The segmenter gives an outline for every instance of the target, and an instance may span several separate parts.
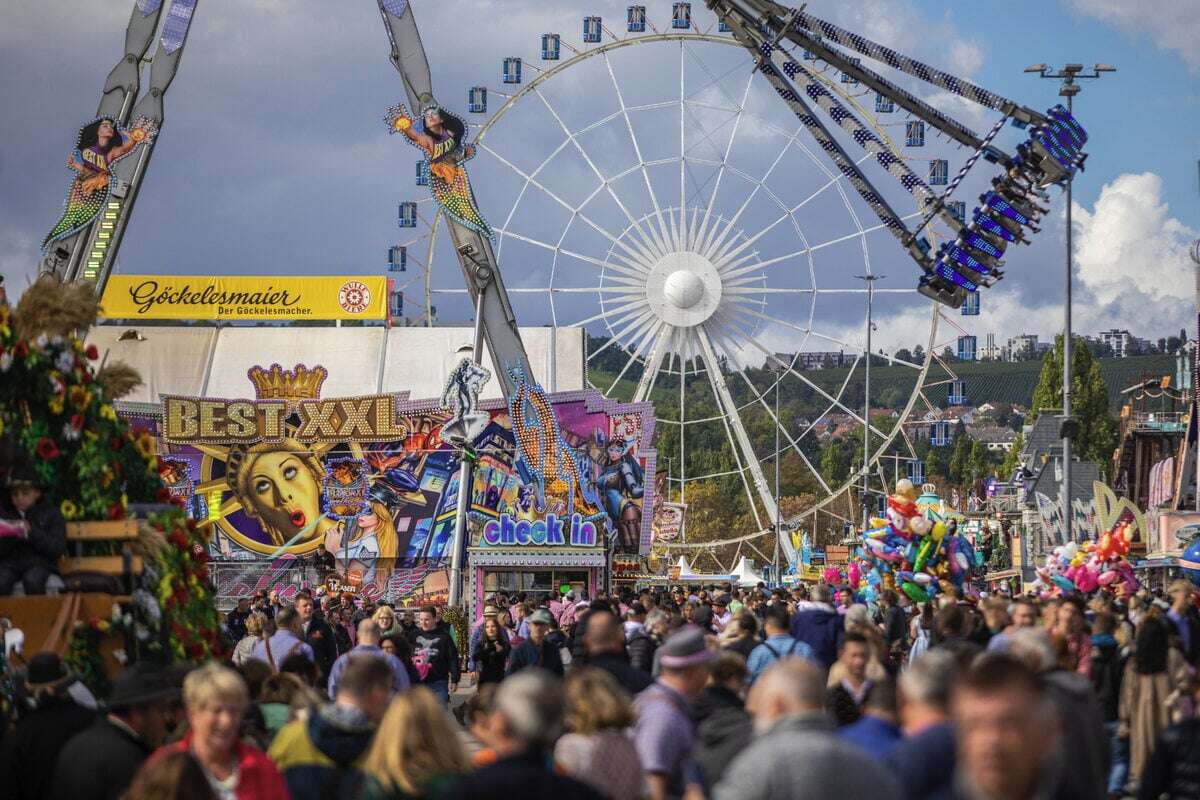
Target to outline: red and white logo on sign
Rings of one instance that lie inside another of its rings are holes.
[[[366,312],[371,300],[371,294],[368,286],[359,281],[347,281],[339,288],[338,297],[339,305],[348,313],[357,314]]]

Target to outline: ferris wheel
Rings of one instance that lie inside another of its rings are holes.
[[[498,58],[500,85],[470,87],[467,106],[476,135],[472,174],[483,195],[516,318],[589,331],[588,380],[605,395],[656,403],[659,461],[669,466],[669,496],[683,502],[697,482],[730,479],[745,493],[755,532],[730,538],[757,551],[753,541],[774,528],[816,527],[822,513],[849,522],[900,475],[924,478],[912,441],[931,428],[924,415],[936,406],[964,401],[962,383],[941,353],[948,346],[961,358],[974,359],[975,344],[954,318],[979,313],[979,289],[999,279],[1003,245],[1037,229],[1025,193],[1041,198],[1047,168],[1028,147],[1012,160],[991,144],[1007,121],[1046,123],[1044,117],[822,21],[767,3],[761,15],[724,2],[706,24],[692,17],[691,3],[675,2],[657,27],[644,6],[630,6],[619,26],[585,15],[580,38],[542,33],[537,57]],[[876,316],[904,319],[906,341],[923,345],[920,358],[882,357],[890,367],[908,372],[902,406],[888,426],[871,417],[867,375],[884,351],[870,346],[872,309]],[[846,54],[854,50],[1004,113],[982,138]],[[1010,168],[968,222],[965,203],[950,196],[981,156]],[[867,450],[849,475],[826,475],[814,461],[817,441],[855,431]],[[786,521],[778,509],[780,461],[798,466],[817,499]],[[436,316],[432,304],[466,296],[454,270],[428,270],[426,276],[427,319]],[[782,384],[807,397],[811,413],[781,413],[774,404]],[[895,236],[926,274],[916,287],[896,262]],[[967,146],[976,149],[952,181],[946,151]],[[838,124],[831,130],[815,119],[805,96]],[[428,265],[436,261],[436,226],[428,231]],[[794,564],[794,545],[786,535],[779,544]],[[875,187],[894,177],[892,192]]]

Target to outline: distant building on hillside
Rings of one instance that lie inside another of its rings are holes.
[[[1006,361],[1021,361],[1030,360],[1036,357],[1039,343],[1037,334],[1021,334],[1009,339],[1006,348]]]
[[[1100,332],[1099,338],[1102,343],[1110,348],[1114,357],[1125,358],[1137,351],[1137,340],[1128,330],[1114,329]]]
[[[1005,350],[1003,346],[997,345],[994,333],[987,333],[985,340],[985,345],[979,349],[977,354],[979,359],[985,361],[1000,361],[1004,360]]]
[[[1006,453],[1011,450],[1017,437],[1017,433],[1011,429],[989,424],[967,426],[967,433],[971,438],[984,444],[989,451]]]
[[[775,353],[773,358],[768,358],[764,364],[763,369],[768,370],[779,370],[780,362],[792,366],[794,358],[794,369],[809,370],[817,370],[827,368],[833,368],[846,366],[854,360],[854,356],[839,352],[832,352]]]

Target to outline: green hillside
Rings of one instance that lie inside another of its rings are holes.
[[[955,362],[950,365],[956,375],[965,381],[965,393],[970,405],[992,402],[1028,405],[1041,370],[1041,361],[1018,362]],[[1175,357],[1154,355],[1098,360],[1109,391],[1110,405],[1115,414],[1122,403],[1121,389],[1148,378],[1157,379],[1175,372]],[[873,366],[871,376],[873,405],[900,409],[911,393],[915,379],[915,371],[909,367]],[[786,380],[781,398],[785,404],[798,403],[798,412],[812,413],[819,402],[812,391],[796,380]],[[818,386],[835,395],[847,376],[848,368],[804,371],[804,376]],[[631,396],[638,379],[635,368],[628,371],[611,394],[623,398]],[[595,385],[605,391],[612,383],[614,372],[594,365],[589,371],[589,377]],[[846,387],[846,398],[862,398],[862,371],[860,367]],[[661,380],[654,393],[653,400],[674,405],[676,390],[664,387]],[[928,393],[930,401],[945,406],[949,385],[933,387]],[[950,378],[945,370],[935,362],[930,373],[930,383],[937,383]],[[767,386],[767,376],[760,370],[750,370],[752,378],[759,387]],[[736,396],[743,394],[744,384],[738,378],[730,378],[730,385]],[[739,397],[741,403],[749,398]]]

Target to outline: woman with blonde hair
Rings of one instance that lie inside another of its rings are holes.
[[[879,629],[872,621],[867,606],[860,604],[854,604],[847,608],[844,620],[844,630],[848,633],[857,633],[863,636],[867,641],[870,653],[866,671],[866,679],[872,683],[876,683],[889,677],[887,665],[890,656],[888,648]],[[839,663],[835,662],[830,669],[827,679],[827,685],[831,688],[840,684],[845,675],[845,668]]]
[[[263,442],[246,449],[232,449],[227,456],[225,481],[246,515],[257,520],[264,532],[270,536],[271,546],[277,547],[290,543],[302,553],[320,546],[329,531],[337,527],[336,521],[321,513],[322,484],[326,472],[321,459],[305,444],[289,437],[277,442]],[[303,541],[293,542],[302,533]]]
[[[645,797],[646,791],[640,760],[627,730],[636,719],[632,701],[609,673],[595,668],[580,668],[569,672],[565,682],[567,732],[555,744],[554,755],[556,766],[568,775],[590,786],[602,795],[613,800]]]
[[[418,800],[435,797],[453,779],[470,771],[470,761],[460,736],[444,705],[425,687],[417,686],[393,699],[376,732],[371,745],[362,760],[361,769],[365,777],[360,797],[364,800]]]
[[[245,683],[234,670],[216,663],[209,663],[187,674],[184,682],[183,695],[189,730],[184,740],[160,748],[150,759],[151,765],[173,753],[188,752],[196,759],[215,794],[222,800],[287,800],[289,795],[284,779],[266,753],[241,741],[241,723],[250,700]]]
[[[384,638],[395,635],[403,635],[404,633],[396,617],[394,609],[387,605],[380,605],[371,617],[379,626],[381,633],[381,638]]]
[[[263,634],[266,626],[267,619],[266,615],[260,612],[253,612],[245,620],[246,634],[236,645],[231,658],[233,664],[239,667],[252,658],[253,649],[256,643],[263,638]]]

